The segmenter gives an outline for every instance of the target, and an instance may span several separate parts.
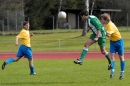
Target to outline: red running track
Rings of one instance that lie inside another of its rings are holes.
[[[80,57],[81,52],[33,52],[33,55],[34,59],[76,59]],[[90,51],[90,53],[89,51],[85,58],[88,59],[106,59],[103,54],[102,54],[98,51],[93,51],[95,52]],[[11,57],[15,57],[16,56],[16,52],[0,52],[0,59],[5,60]],[[125,59],[130,59],[130,52],[128,51],[126,52],[125,53]],[[118,58],[118,55],[116,55],[116,58]]]

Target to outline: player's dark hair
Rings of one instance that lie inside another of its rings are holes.
[[[85,15],[86,16],[90,15],[89,14],[87,10],[82,10],[84,11],[81,11],[79,15],[81,16]]]
[[[23,23],[23,27],[24,26],[29,23],[28,21],[24,21]]]

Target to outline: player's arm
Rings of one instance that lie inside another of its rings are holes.
[[[16,36],[15,43],[15,45],[18,46],[18,40],[23,38],[25,33],[26,32],[22,31]]]
[[[18,45],[18,37],[16,35],[15,44],[17,47]]]
[[[34,36],[34,34],[32,33],[30,33],[30,37]]]
[[[111,24],[107,25],[106,30],[107,33],[106,34],[107,38],[108,37],[112,36],[110,35],[114,33],[113,25],[109,25]]]
[[[112,35],[109,33],[107,33],[106,36],[109,37]]]
[[[95,38],[94,39],[96,42],[98,39],[100,34],[100,30],[97,30],[97,33]]]

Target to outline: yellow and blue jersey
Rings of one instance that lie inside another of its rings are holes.
[[[19,34],[18,33],[17,37],[22,40],[21,41],[22,45],[24,45],[28,47],[31,47],[30,40],[30,35],[29,30],[27,30],[23,28]]]
[[[105,26],[107,33],[111,34],[109,38],[110,38],[110,53],[114,53],[118,52],[119,56],[120,55],[124,54],[124,41],[121,37],[121,35],[118,29],[112,21],[109,21],[107,25]]]
[[[110,38],[111,41],[117,41],[121,39],[121,35],[118,29],[113,22],[109,21],[107,25],[105,26],[107,33],[111,34],[109,38]]]

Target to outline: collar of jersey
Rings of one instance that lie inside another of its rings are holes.
[[[28,30],[24,28],[22,28],[25,30]]]

